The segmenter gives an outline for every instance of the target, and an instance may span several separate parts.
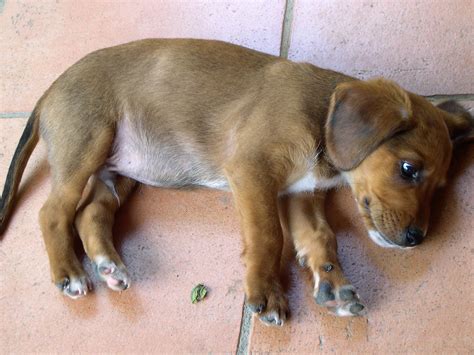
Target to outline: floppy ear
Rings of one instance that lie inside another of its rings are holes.
[[[350,170],[356,167],[373,151],[383,142],[400,132],[413,128],[414,122],[411,118],[412,114],[411,103],[407,93],[393,82],[382,79],[367,81],[355,81],[339,84],[332,95],[325,130],[326,146],[329,157],[334,165],[341,170]]]
[[[448,128],[449,133],[452,140],[455,145],[468,141],[474,141],[474,120],[468,111],[454,100],[450,100],[437,105],[437,107],[444,111],[444,120]]]

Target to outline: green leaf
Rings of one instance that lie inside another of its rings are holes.
[[[207,294],[207,290],[206,287],[202,286],[204,287],[200,288],[199,295],[199,299],[201,300],[205,298]]]
[[[202,299],[206,297],[208,291],[206,287],[202,284],[198,284],[192,289],[191,296],[191,300],[193,304],[198,302],[202,300]]]

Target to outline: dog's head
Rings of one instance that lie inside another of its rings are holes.
[[[431,199],[434,191],[445,184],[453,150],[453,143],[469,136],[473,129],[473,120],[467,111],[453,101],[446,102],[436,107],[423,98],[405,91],[393,82],[381,79],[369,81],[356,81],[340,84],[336,89],[332,97],[325,129],[327,155],[337,169],[343,171],[352,189],[370,236],[377,244],[387,247],[411,247],[420,243],[427,232]]]

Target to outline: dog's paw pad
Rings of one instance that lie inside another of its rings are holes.
[[[365,306],[363,304],[359,303],[355,303],[351,305],[349,309],[352,314],[356,315],[363,314],[361,313],[365,310]]]
[[[331,313],[337,316],[361,316],[365,314],[365,306],[362,304],[358,302],[354,302],[352,303],[348,303],[341,305],[338,307],[330,307],[328,308]]]
[[[101,279],[105,282],[109,288],[115,291],[123,291],[129,288],[131,283],[130,278],[126,269],[124,266],[117,266],[116,263],[106,258],[98,258],[96,265],[97,273]]]
[[[322,281],[320,284],[315,298],[317,303],[320,305],[326,305],[330,302],[335,300],[335,294],[333,293],[333,289],[331,284],[327,281]]]
[[[365,306],[361,303],[357,294],[353,286],[349,285],[345,285],[337,288],[333,287],[329,281],[322,281],[319,285],[319,287],[315,295],[315,299],[317,303],[328,308],[331,313],[338,316],[359,316],[365,314]]]
[[[56,283],[56,285],[61,291],[65,295],[73,299],[77,299],[86,296],[88,292],[92,289],[92,285],[90,281],[86,275],[81,277],[67,277],[63,278],[60,282]]]
[[[357,297],[354,289],[350,286],[349,287],[345,286],[346,287],[342,287],[339,291],[339,296],[340,300],[345,301],[350,301],[356,298]]]

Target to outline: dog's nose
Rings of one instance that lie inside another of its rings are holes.
[[[416,227],[411,226],[406,229],[405,236],[405,242],[407,246],[414,246],[420,244],[422,240],[423,236],[423,231],[420,229]]]

